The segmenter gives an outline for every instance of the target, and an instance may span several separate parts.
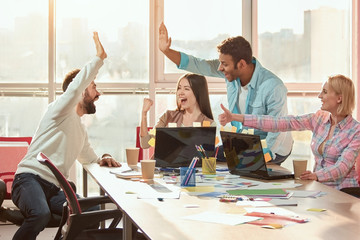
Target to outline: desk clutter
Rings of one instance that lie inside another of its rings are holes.
[[[302,224],[311,221],[300,216],[295,212],[299,207],[297,199],[302,198],[317,198],[327,193],[319,191],[313,191],[295,190],[302,185],[293,181],[283,182],[266,182],[241,178],[240,176],[231,174],[223,168],[219,168],[216,174],[204,174],[201,167],[195,168],[199,158],[195,156],[189,167],[184,167],[180,168],[180,174],[176,171],[161,171],[157,173],[152,181],[143,181],[148,187],[146,191],[136,192],[131,192],[131,194],[136,194],[138,199],[153,199],[159,202],[165,202],[169,199],[178,199],[185,195],[191,196],[200,199],[215,199],[221,204],[233,204],[232,211],[224,213],[212,212],[207,211],[200,213],[185,216],[184,219],[188,220],[210,222],[220,224],[228,224],[232,225],[245,224],[251,224],[271,229],[277,229],[296,224]],[[134,174],[135,178],[128,178],[128,180],[138,182],[143,180],[138,175]],[[194,203],[183,207],[185,208],[199,208],[199,205]],[[319,211],[313,210],[318,208],[305,209],[319,214],[326,209]],[[118,170],[112,169],[111,172],[116,174],[116,176],[121,177]],[[131,175],[133,171],[131,171],[121,173]]]

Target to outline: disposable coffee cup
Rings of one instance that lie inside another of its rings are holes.
[[[301,174],[306,171],[307,167],[307,160],[295,159],[293,161],[294,175],[294,177],[295,179],[299,179]]]
[[[127,163],[130,168],[135,168],[137,166],[139,155],[139,148],[127,148],[126,151],[126,155]]]
[[[142,179],[147,180],[153,179],[154,178],[155,162],[157,161],[153,160],[142,160],[140,161],[142,174]]]

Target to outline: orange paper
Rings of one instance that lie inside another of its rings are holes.
[[[238,129],[234,126],[232,126],[231,131],[232,132],[236,132],[237,130]]]
[[[210,121],[203,121],[203,127],[210,127]]]
[[[218,136],[216,136],[215,142],[215,146],[220,142]]]
[[[265,162],[268,162],[272,159],[270,153],[268,152],[264,154]]]

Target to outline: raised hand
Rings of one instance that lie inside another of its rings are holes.
[[[99,39],[98,34],[97,32],[93,32],[93,37],[96,48],[97,53],[96,56],[100,57],[103,61],[107,56],[107,55]]]
[[[150,109],[150,108],[153,104],[153,100],[152,100],[148,98],[144,98],[143,103],[143,107],[142,112],[143,114],[147,114],[147,113]]]
[[[232,120],[232,115],[230,111],[221,104],[222,105],[220,105],[224,112],[218,116],[218,119],[221,125],[224,126],[229,122],[233,121]]]
[[[171,45],[171,38],[168,38],[168,32],[166,27],[163,22],[160,24],[159,31],[159,49],[164,53],[169,50],[169,49]]]

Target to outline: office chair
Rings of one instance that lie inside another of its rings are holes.
[[[122,229],[116,228],[122,216],[122,212],[118,209],[110,210],[103,210],[84,212],[83,211],[93,206],[105,203],[112,203],[111,199],[106,196],[92,197],[77,199],[76,195],[72,188],[64,176],[48,158],[46,155],[40,152],[37,157],[38,161],[48,167],[55,176],[65,194],[67,201],[64,205],[63,209],[63,213],[60,225],[56,235],[54,239],[70,240],[73,239],[109,239],[113,238],[120,239],[122,238]],[[108,219],[113,219],[108,229],[90,229],[95,226],[98,227],[99,223]]]

